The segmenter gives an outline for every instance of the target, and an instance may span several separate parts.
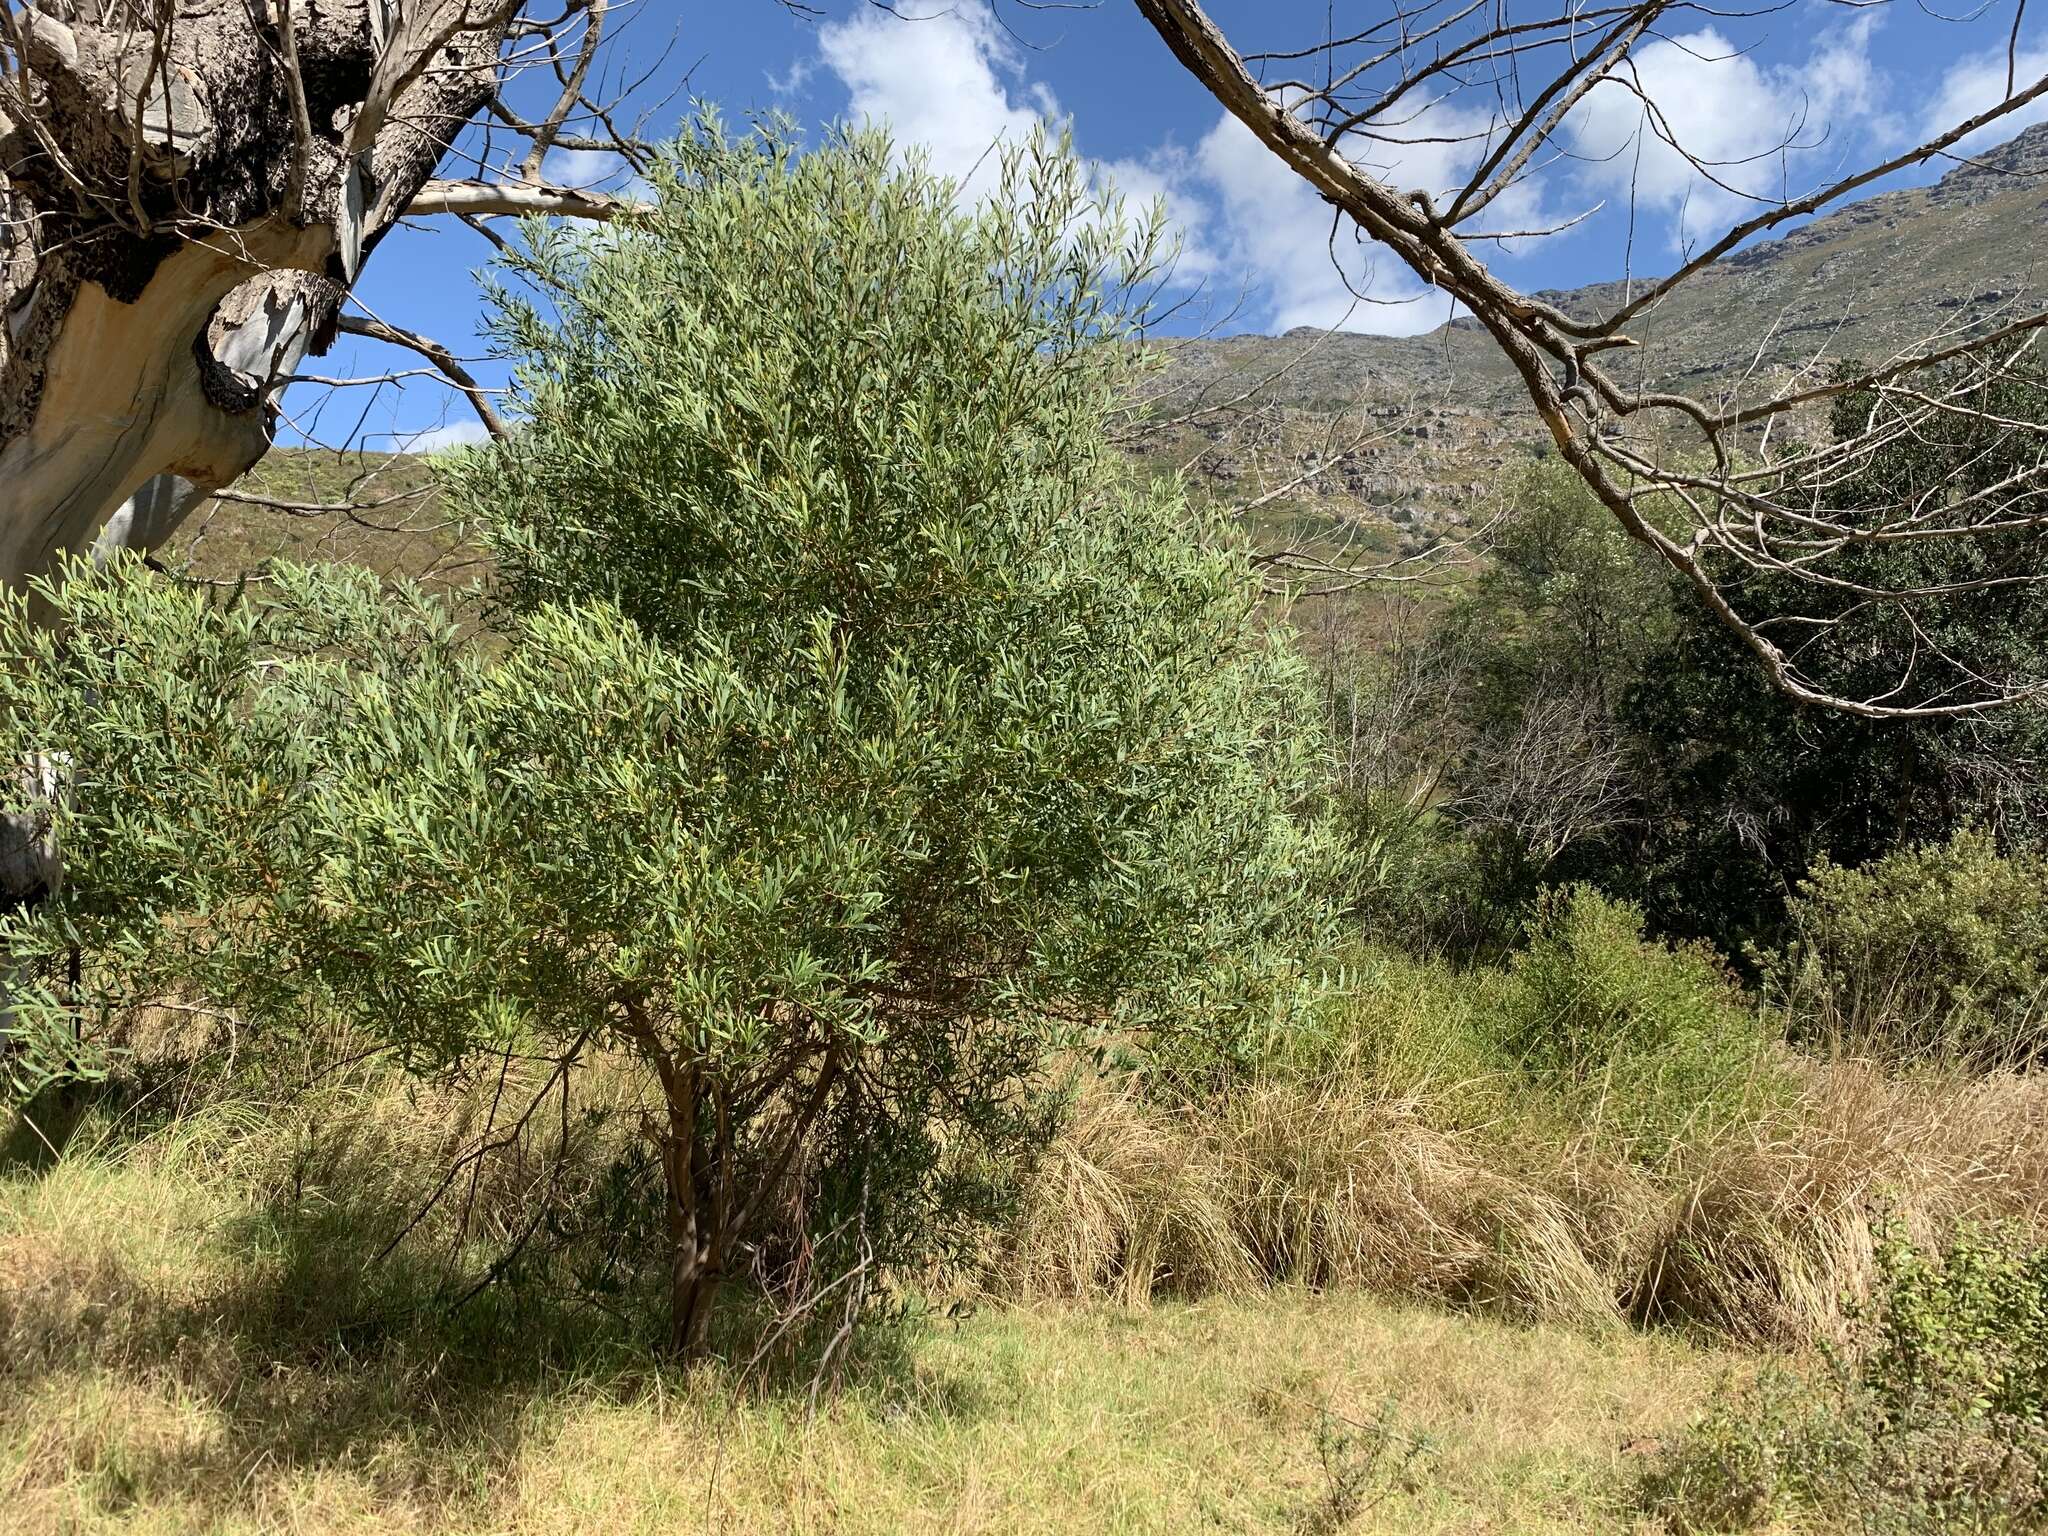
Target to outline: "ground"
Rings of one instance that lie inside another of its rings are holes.
[[[442,1113],[423,1100],[411,1116],[338,1131],[232,1104],[168,1117],[147,1137],[89,1120],[58,1161],[22,1157],[0,1171],[0,1532],[290,1533],[1093,1532],[1570,1532],[1643,1530],[1630,1501],[1640,1471],[1729,1374],[1754,1370],[1755,1357],[1663,1332],[1524,1324],[1342,1291],[1319,1295],[1292,1288],[1127,1309],[1104,1301],[938,1308],[870,1337],[836,1393],[727,1363],[689,1374],[655,1368],[638,1338],[588,1310],[501,1289],[454,1316],[432,1299],[441,1245],[432,1236],[375,1259],[404,1179],[381,1191],[372,1170],[424,1170]]]
[[[814,1411],[804,1390],[740,1385],[729,1367],[677,1377],[624,1361],[520,1372],[485,1388],[401,1339],[282,1362],[194,1337],[100,1361],[88,1337],[79,1357],[17,1372],[0,1404],[0,1497],[12,1532],[817,1532],[1534,1532],[1638,1529],[1626,1497],[1642,1460],[1699,1405],[1733,1359],[1666,1336],[1529,1328],[1349,1295],[1280,1294],[1127,1311],[1106,1306],[995,1307],[911,1325],[897,1358],[872,1361]],[[89,1290],[105,1273],[89,1267],[71,1278]]]

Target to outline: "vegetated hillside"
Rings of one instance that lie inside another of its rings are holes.
[[[1155,414],[1170,417],[1256,395],[1145,439],[1135,451],[1158,470],[1187,468],[1200,495],[1235,506],[1284,489],[1251,515],[1262,546],[1342,540],[1361,559],[1414,553],[1483,519],[1515,464],[1546,451],[1518,385],[1489,339],[1469,318],[1416,337],[1385,337],[1313,331],[1170,342]],[[1880,194],[1742,251],[1699,274],[1629,329],[1640,345],[1623,366],[1627,381],[1709,395],[1748,375],[1763,386],[1839,358],[1880,358],[1941,332],[1959,332],[2037,306],[2044,283],[2040,233],[2048,218],[2048,123],[1949,171],[1937,184]],[[172,552],[190,555],[199,574],[228,580],[265,556],[342,557],[415,576],[461,567],[463,556],[428,500],[391,502],[351,516],[337,511],[284,514],[238,503],[212,503],[191,522]],[[314,505],[374,501],[420,485],[424,466],[402,455],[284,450],[270,456],[240,489]],[[1539,295],[1571,313],[1590,314],[1624,302],[1629,284],[1617,281]],[[1321,474],[1289,490],[1290,481],[1326,462]]]
[[[2048,123],[1954,168],[1935,185],[1880,194],[1745,249],[1696,275],[1628,328],[1639,347],[1614,368],[1625,383],[1711,396],[1747,376],[1760,389],[1842,358],[1879,359],[1943,333],[1956,334],[2037,308],[2048,277],[2040,232],[2048,221]],[[1398,338],[1297,330],[1278,338],[1243,336],[1171,344],[1165,414],[1229,400],[1278,373],[1261,395],[1270,407],[1248,431],[1227,411],[1191,424],[1156,449],[1159,459],[1195,460],[1196,475],[1218,496],[1242,502],[1301,474],[1364,427],[1372,435],[1298,492],[1260,510],[1270,520],[1290,512],[1299,524],[1379,525],[1384,546],[1411,550],[1467,524],[1497,488],[1501,468],[1545,448],[1517,380],[1478,323],[1464,317],[1421,336]],[[1537,295],[1572,314],[1594,315],[1625,303],[1631,284],[1615,281]]]
[[[191,517],[163,555],[205,581],[233,582],[270,559],[355,561],[389,576],[404,576],[437,584],[466,582],[476,574],[475,555],[438,507],[427,460],[412,455],[282,448],[273,452],[232,489],[239,495],[267,498],[271,505],[228,499],[209,501]]]
[[[2045,279],[2040,232],[2048,215],[2048,123],[1953,168],[1935,185],[1880,194],[1737,253],[1692,279],[1630,332],[1642,345],[1636,361],[1650,387],[1713,391],[1754,368],[1763,380],[1836,358],[1882,359],[1938,334],[1959,335],[1982,323],[2017,317],[2038,306]],[[1626,284],[1614,282],[1540,295],[1572,313],[1589,314],[1625,300]]]

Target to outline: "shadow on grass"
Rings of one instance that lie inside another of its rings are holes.
[[[52,1167],[70,1141],[84,1115],[100,1096],[90,1085],[81,1082],[57,1084],[45,1088],[0,1127],[0,1178],[16,1173],[37,1173]]]
[[[888,1412],[893,1402],[948,1414],[974,1412],[973,1394],[962,1385],[921,1378],[910,1359],[917,1325],[858,1329],[838,1370],[826,1374],[806,1341],[756,1358],[774,1319],[765,1301],[736,1290],[720,1312],[714,1361],[688,1370],[662,1362],[653,1351],[664,1321],[644,1286],[596,1298],[573,1283],[569,1258],[549,1244],[459,1306],[486,1263],[475,1248],[462,1253],[428,1223],[383,1258],[375,1257],[417,1207],[390,1179],[388,1143],[367,1135],[351,1146],[325,1148],[318,1184],[274,1177],[280,1187],[192,1235],[192,1266],[150,1264],[89,1233],[36,1233],[0,1246],[0,1401],[62,1403],[89,1389],[199,1406],[207,1433],[150,1433],[122,1410],[55,1441],[47,1426],[27,1430],[0,1406],[0,1435],[41,1435],[41,1451],[22,1458],[27,1485],[68,1483],[104,1510],[176,1500],[210,1525],[249,1511],[267,1478],[334,1468],[369,1477],[380,1498],[419,1501],[449,1514],[509,1480],[525,1446],[578,1404],[691,1399],[723,1411],[746,1403],[801,1418],[821,1378]]]

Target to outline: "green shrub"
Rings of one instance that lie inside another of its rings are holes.
[[[1775,1088],[1779,1071],[1768,1059],[1759,1022],[1720,959],[1702,944],[1668,945],[1646,937],[1641,910],[1580,885],[1545,891],[1533,907],[1528,948],[1513,958],[1501,1023],[1504,1047],[1533,1080],[1566,1093],[1596,1131],[1617,1133],[1654,1157],[1687,1140],[1703,1141],[1754,1111],[1759,1097]]]
[[[1718,1405],[1647,1479],[1647,1501],[1684,1532],[1741,1529],[1800,1515],[1867,1532],[2038,1530],[2048,1515],[2048,1253],[2005,1228],[1964,1229],[1938,1254],[1921,1249],[1893,1230],[1881,1234],[1876,1253],[1879,1303],[1859,1318],[1851,1346],[1829,1352],[1811,1380],[1776,1367]]]
[[[1504,1052],[1493,1022],[1498,1015],[1506,975],[1496,968],[1460,968],[1441,958],[1425,958],[1386,944],[1346,944],[1329,956],[1313,999],[1274,1040],[1260,1064],[1262,1076],[1300,1081],[1343,1082],[1349,1091],[1381,1101],[1426,1101],[1461,1126],[1498,1121],[1510,1083],[1521,1088],[1514,1062]]]
[[[1768,981],[1798,1036],[1842,1041],[1907,1057],[1960,1056],[1981,1064],[2026,1064],[2039,1055],[2048,1018],[2048,852],[2001,854],[1991,836],[1967,829],[1946,842],[1894,852],[1852,871],[1821,860],[1799,887],[1790,907],[1790,939],[1766,965]]]
[[[1495,960],[1505,954],[1516,936],[1519,902],[1501,900],[1478,840],[1444,816],[1415,809],[1403,796],[1379,792],[1334,795],[1331,821],[1351,851],[1355,879],[1349,912],[1367,942],[1397,945],[1413,954],[1464,961]]]
[[[187,985],[267,1026],[333,1006],[416,1071],[457,1071],[517,1055],[543,1063],[540,1088],[505,1114],[569,1116],[566,1076],[601,1049],[632,1061],[662,1179],[673,1348],[699,1351],[721,1283],[751,1275],[863,1276],[950,1243],[991,1194],[973,1174],[1045,1136],[1047,1061],[1106,1032],[1125,1042],[1197,1037],[1183,1055],[1241,1056],[1298,984],[1297,950],[1323,942],[1329,846],[1297,814],[1319,771],[1299,659],[1263,619],[1250,562],[1168,487],[1141,484],[1105,440],[1138,320],[1122,298],[1148,251],[1060,152],[1011,157],[996,196],[963,214],[954,189],[860,135],[811,154],[706,127],[663,157],[655,210],[590,236],[534,228],[514,266],[547,302],[502,298],[498,337],[517,362],[520,430],[451,470],[450,504],[482,525],[504,561],[502,646],[470,647],[444,608],[357,577],[288,569],[260,606],[170,592],[137,567],[71,573],[54,630],[32,627],[20,597],[1,604],[0,755],[40,748],[80,765],[71,799],[43,802],[73,860],[63,893],[36,911],[0,916],[0,947],[18,955],[83,949],[88,1009],[114,1005],[110,984]],[[52,1030],[80,1015],[60,976],[38,998]]]

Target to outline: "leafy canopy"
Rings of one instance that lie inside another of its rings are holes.
[[[1166,1026],[1207,1056],[1235,1054],[1272,1021],[1323,921],[1324,839],[1296,815],[1319,771],[1296,654],[1261,620],[1245,556],[1168,487],[1139,483],[1103,439],[1130,368],[1155,241],[1093,195],[1071,157],[1042,145],[1007,162],[999,191],[978,208],[868,134],[801,155],[772,133],[736,140],[708,122],[663,159],[656,211],[594,236],[533,227],[498,287],[497,337],[517,364],[518,430],[453,465],[446,492],[499,555],[500,642],[476,647],[433,600],[336,571],[284,570],[261,601],[175,592],[134,566],[73,576],[55,593],[66,638],[31,628],[20,599],[0,608],[0,645],[28,659],[0,682],[1,747],[69,753],[71,794],[44,803],[73,862],[56,901],[0,921],[13,954],[84,946],[88,995],[186,983],[274,1023],[324,1005],[428,1071],[511,1050],[569,1062],[604,1047],[643,1063],[658,1098],[681,1348],[700,1343],[703,1288],[732,1273],[771,1193],[800,1175],[811,1222],[837,1231],[855,1202],[864,1243],[944,1231],[967,1145],[1026,1134],[1049,1053],[1109,1030],[1132,1042]],[[53,1022],[72,1001],[57,978],[37,994]]]

